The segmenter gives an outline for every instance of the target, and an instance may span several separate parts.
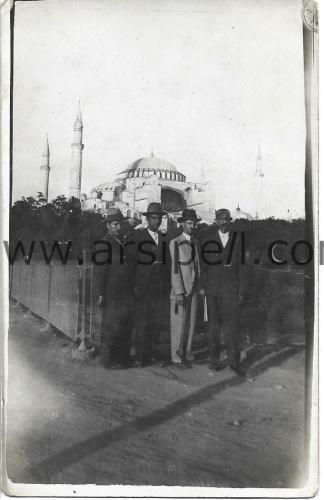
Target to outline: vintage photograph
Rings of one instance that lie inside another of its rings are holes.
[[[48,0],[12,2],[7,14],[10,25],[10,157],[7,168],[9,233],[2,241],[9,280],[4,311],[9,326],[4,336],[4,414],[2,486],[6,494],[86,496],[89,492],[104,496],[241,496],[243,487],[252,496],[311,496],[317,490],[316,357],[317,348],[315,246],[317,216],[318,120],[318,4],[309,0]]]

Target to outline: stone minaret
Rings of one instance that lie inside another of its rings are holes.
[[[69,195],[71,197],[75,197],[80,199],[81,185],[82,163],[82,153],[84,146],[82,143],[82,134],[83,128],[81,112],[80,105],[79,101],[79,108],[76,120],[74,124],[74,134],[73,141],[71,145],[72,151],[72,162],[70,172]]]
[[[262,218],[263,192],[263,186],[262,186],[264,174],[262,168],[262,157],[261,153],[260,136],[258,139],[258,152],[256,162],[255,181],[256,193],[256,219]]]
[[[50,168],[49,164],[50,152],[49,148],[48,137],[47,136],[46,141],[42,155],[42,164],[40,168],[42,172],[42,176],[41,189],[40,191],[45,199],[48,200],[48,196],[49,176]]]

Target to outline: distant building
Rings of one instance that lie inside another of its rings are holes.
[[[213,217],[213,205],[214,197],[208,188],[208,183],[196,183],[188,181],[183,173],[179,172],[176,167],[167,161],[156,157],[152,152],[151,155],[132,162],[126,169],[119,173],[115,180],[106,182],[93,187],[89,195],[81,194],[81,201],[83,209],[105,214],[109,207],[119,207],[125,216],[141,219],[141,215],[146,209],[149,203],[153,201],[160,202],[165,211],[175,218],[185,207],[194,206],[199,215],[206,219]]]
[[[262,167],[262,158],[261,149],[260,136],[258,139],[258,151],[256,160],[255,181],[255,188],[256,210],[256,214],[254,218],[259,219],[263,217],[263,183],[264,173]]]
[[[241,210],[238,203],[238,205],[237,208],[231,213],[232,217],[232,218],[234,221],[240,219],[252,220],[254,219],[253,216],[248,213]]]
[[[153,201],[160,202],[170,218],[176,220],[185,207],[194,207],[200,217],[208,222],[212,222],[214,218],[215,193],[212,183],[205,180],[204,167],[202,169],[201,182],[192,182],[172,164],[166,160],[156,157],[152,152],[150,156],[139,159],[133,162],[114,179],[94,186],[89,194],[81,193],[83,142],[83,125],[80,104],[74,125],[73,140],[71,147],[72,151],[69,178],[69,197],[74,197],[80,200],[82,210],[92,211],[106,215],[108,208],[115,207],[119,208],[125,216],[138,221],[142,220],[142,212],[146,211],[148,204]],[[48,195],[49,168],[49,147],[47,142],[43,154],[41,188],[42,195],[47,199]],[[143,218],[144,226],[147,220]]]

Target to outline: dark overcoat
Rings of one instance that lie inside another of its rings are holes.
[[[108,234],[96,247],[96,252],[94,266],[94,279],[96,295],[103,297],[101,309],[102,313],[101,332],[101,355],[102,363],[107,366],[114,361],[125,363],[129,362],[130,356],[131,340],[133,325],[134,303],[134,297],[133,264],[127,251],[127,246],[117,240]]]
[[[134,244],[132,250],[134,269],[134,283],[138,288],[141,293],[146,291],[158,275],[161,278],[160,285],[162,287],[168,288],[170,284],[170,266],[169,243],[169,239],[167,235],[162,233],[159,230],[159,242],[157,246],[147,229],[142,229],[134,232]]]
[[[235,365],[239,362],[241,345],[240,332],[240,248],[239,233],[230,231],[229,238],[224,248],[217,227],[215,230],[207,233],[203,239],[201,246],[201,274],[199,282],[199,287],[204,288],[206,292],[208,315],[208,330],[209,342],[211,350],[211,358],[212,362],[219,362],[221,350],[221,332],[223,333],[227,354],[230,364]]]
[[[205,234],[201,241],[201,274],[199,283],[199,287],[205,289],[207,295],[215,296],[224,292],[233,294],[233,300],[238,299],[240,286],[240,234],[235,232],[230,231],[229,235],[229,239],[224,249],[217,227],[216,229]]]
[[[103,303],[107,303],[111,298],[120,299],[124,298],[126,299],[133,295],[134,282],[133,265],[127,246],[127,241],[125,245],[108,234],[101,242],[97,244],[95,249],[96,253],[95,258],[93,258],[94,264],[94,277],[97,294],[103,296]]]
[[[159,336],[165,324],[165,319],[169,317],[170,273],[170,265],[169,240],[168,236],[159,232],[158,243],[157,246],[147,229],[135,231],[134,244],[132,247],[132,251],[134,267],[134,284],[137,289],[137,297],[135,309],[135,344],[137,359],[142,362],[145,358],[149,359],[152,355],[153,350]]]

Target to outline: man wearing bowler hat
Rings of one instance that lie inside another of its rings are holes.
[[[166,314],[165,307],[166,302],[165,298],[168,296],[170,279],[169,274],[168,240],[166,235],[158,231],[162,221],[163,212],[161,204],[157,202],[151,202],[148,206],[147,211],[142,214],[147,218],[148,227],[135,231],[136,235],[134,239],[135,245],[133,249],[134,253],[134,264],[135,266],[134,277],[136,299],[135,318],[135,344],[136,356],[138,364],[142,366],[150,365],[154,360],[154,345],[161,331]]]
[[[101,364],[108,368],[112,367],[117,364],[126,367],[130,365],[130,353],[132,329],[132,305],[134,298],[133,270],[121,231],[121,225],[126,219],[118,208],[110,208],[107,212],[106,226],[108,232],[105,238],[96,244],[96,251],[93,255],[94,269],[94,278],[99,296],[99,303],[102,308],[102,320],[101,335],[100,358]]]
[[[240,255],[237,234],[230,229],[232,219],[229,210],[223,208],[216,211],[214,229],[206,235],[201,244],[201,262],[202,268],[199,286],[201,295],[206,295],[208,315],[208,332],[211,355],[210,368],[218,371],[221,367],[220,363],[221,345],[221,333],[223,333],[228,360],[231,368],[242,376],[244,372],[240,363]]]
[[[170,317],[171,335],[171,358],[173,363],[185,366],[190,366],[190,361],[194,360],[191,351],[191,347],[195,328],[198,302],[198,281],[200,273],[199,250],[198,243],[193,237],[193,233],[197,222],[200,220],[193,209],[185,209],[178,221],[182,223],[183,231],[180,235],[171,240],[170,244],[171,264],[171,284],[172,288],[170,297],[171,301]]]

